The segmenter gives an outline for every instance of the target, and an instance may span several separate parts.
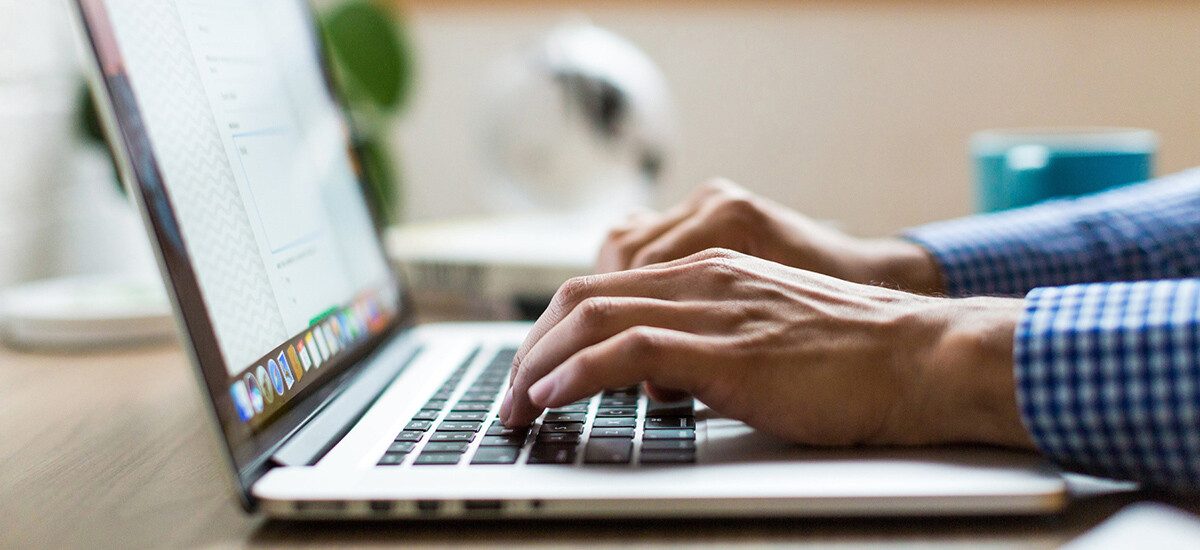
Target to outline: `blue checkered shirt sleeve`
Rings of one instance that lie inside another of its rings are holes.
[[[1141,481],[1151,486],[1200,493],[1200,278],[1200,185],[1200,170],[1192,170],[1146,183],[1078,199],[1055,201],[1028,208],[928,225],[912,230],[905,236],[930,251],[944,270],[946,287],[951,295],[1025,295],[1025,308],[1015,335],[1014,364],[1018,401],[1023,419],[1036,446],[1066,468],[1104,476]]]
[[[1034,288],[1082,283],[1200,277],[1200,169],[1194,169],[1148,182],[1081,198],[1052,201],[1031,207],[931,224],[909,230],[904,236],[931,251],[942,269],[948,295],[999,295],[1022,296]]]

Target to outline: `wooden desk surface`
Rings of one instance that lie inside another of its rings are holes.
[[[230,495],[190,368],[179,351],[167,345],[158,349],[82,355],[51,355],[14,352],[0,348],[0,528],[0,548],[145,547],[298,547],[319,544],[342,547],[409,545],[421,547],[558,547],[580,545],[657,547],[662,546],[754,546],[798,543],[807,544],[978,546],[1055,547],[1085,531],[1127,503],[1148,498],[1144,495],[1110,495],[1078,501],[1059,517],[995,519],[730,521],[544,522],[426,524],[300,523],[266,521],[263,517],[245,515]]]

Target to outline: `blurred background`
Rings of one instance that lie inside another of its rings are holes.
[[[970,213],[973,208],[967,138],[973,131],[991,127],[1084,125],[1137,126],[1157,131],[1161,137],[1157,172],[1168,173],[1200,164],[1200,4],[1192,0],[741,0],[611,0],[604,2],[517,0],[388,0],[378,4],[394,16],[412,55],[412,85],[405,106],[382,127],[401,187],[390,199],[405,223],[468,217],[495,212],[489,189],[495,183],[483,140],[497,64],[562,22],[584,18],[631,41],[660,67],[674,101],[675,137],[652,200],[659,207],[679,200],[696,184],[713,175],[727,176],[758,192],[861,235],[883,235],[911,225]],[[80,79],[62,6],[55,2],[0,1],[0,211],[0,287],[46,276],[150,265],[143,245],[126,246],[142,232],[113,184],[101,146],[79,146],[77,90]],[[337,7],[338,0],[315,1],[323,12]]]

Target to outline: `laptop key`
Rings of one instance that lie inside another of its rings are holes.
[[[590,431],[590,436],[594,438],[627,438],[631,439],[635,436],[634,428],[627,427],[599,428],[594,428]]]
[[[504,426],[503,423],[497,420],[489,428],[486,433],[488,435],[513,435],[518,434],[523,437],[529,430],[528,426],[523,427],[511,428]]]
[[[584,462],[590,464],[627,464],[631,461],[633,445],[632,441],[628,439],[593,439],[586,444]]]
[[[573,444],[564,445],[560,444],[542,444],[533,446],[528,461],[529,464],[569,464],[574,462],[576,454],[576,446]]]
[[[432,425],[432,421],[422,420],[415,420],[408,423],[404,429],[407,431],[424,431],[429,429]]]
[[[497,396],[496,392],[467,391],[460,399],[459,402],[485,402],[490,403],[496,400]]]
[[[415,459],[414,465],[453,465],[458,463],[462,455],[458,453],[428,452],[424,452]]]
[[[463,402],[459,402],[453,406],[452,410],[455,412],[488,412],[491,408],[491,403]]]
[[[600,403],[600,407],[613,408],[636,408],[638,404],[638,400],[637,397],[617,397],[603,397]]]
[[[641,447],[643,451],[672,450],[695,450],[695,442],[691,440],[643,440]]]
[[[679,401],[663,403],[650,400],[647,407],[646,416],[690,416],[694,415],[694,402],[691,398]]]
[[[437,410],[427,410],[421,410],[414,414],[411,420],[425,420],[427,421],[436,419],[441,412]]]
[[[571,422],[567,423],[563,423],[543,424],[538,434],[553,433],[573,433],[578,434],[583,432],[583,424],[580,422]]]
[[[431,434],[430,441],[469,441],[473,440],[475,434],[472,432],[439,432],[441,431]]]
[[[547,413],[543,419],[543,423],[583,423],[586,419],[586,413],[559,413],[554,412],[550,413]]]
[[[470,464],[514,464],[518,458],[520,453],[520,449],[515,447],[481,447],[476,452]]]
[[[597,417],[637,417],[637,410],[632,408],[600,408],[597,413]]]
[[[593,428],[632,428],[636,427],[636,418],[596,418],[593,423]]]
[[[407,455],[403,453],[388,453],[383,456],[377,464],[381,466],[389,466],[400,465],[405,459]]]
[[[646,418],[644,428],[648,430],[665,429],[689,429],[695,427],[694,419],[690,416],[668,417],[655,416]]]
[[[550,412],[556,413],[565,412],[587,412],[589,404],[585,403],[578,403],[550,409]]]
[[[454,452],[461,453],[466,451],[469,446],[469,442],[449,442],[441,441],[435,442],[431,441],[425,445],[422,452]]]
[[[451,412],[446,415],[445,420],[448,421],[460,422],[471,421],[481,421],[485,419],[488,413],[484,412]]]
[[[481,442],[481,446],[510,446],[519,447],[523,445],[526,438],[526,434],[512,434],[510,435],[485,435]]]
[[[438,425],[438,431],[477,432],[482,426],[482,422],[458,422],[444,421]]]
[[[693,429],[660,429],[658,430],[647,430],[643,432],[643,440],[695,440],[695,433]]]
[[[416,444],[415,442],[395,441],[388,447],[387,453],[397,453],[404,454],[412,451]]]
[[[440,410],[444,408],[447,403],[447,401],[443,399],[431,399],[421,408],[426,409],[431,409]]]
[[[644,464],[670,464],[691,463],[695,463],[695,452],[692,450],[677,450],[671,451],[655,450],[649,451],[643,450],[639,461]]]
[[[431,399],[442,400],[447,400],[452,396],[453,390],[439,389],[439,391],[435,393],[431,396]]]
[[[542,443],[577,443],[581,437],[580,434],[574,433],[539,433],[537,437],[537,442]]]
[[[413,442],[419,441],[424,434],[424,432],[420,431],[401,431],[397,436],[394,441]]]

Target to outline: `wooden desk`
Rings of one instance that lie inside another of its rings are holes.
[[[702,521],[457,523],[453,524],[307,524],[275,522],[244,514],[230,496],[190,369],[179,350],[168,346],[154,350],[81,355],[24,354],[0,348],[0,513],[0,548],[139,547],[301,547],[317,543],[339,546],[413,545],[423,547],[537,547],[581,545],[624,546],[731,546],[797,543],[820,545],[916,543],[922,547],[980,545],[1054,547],[1082,533],[1124,505],[1147,495],[1110,495],[1077,501],[1064,515],[1046,518],[887,520]]]

